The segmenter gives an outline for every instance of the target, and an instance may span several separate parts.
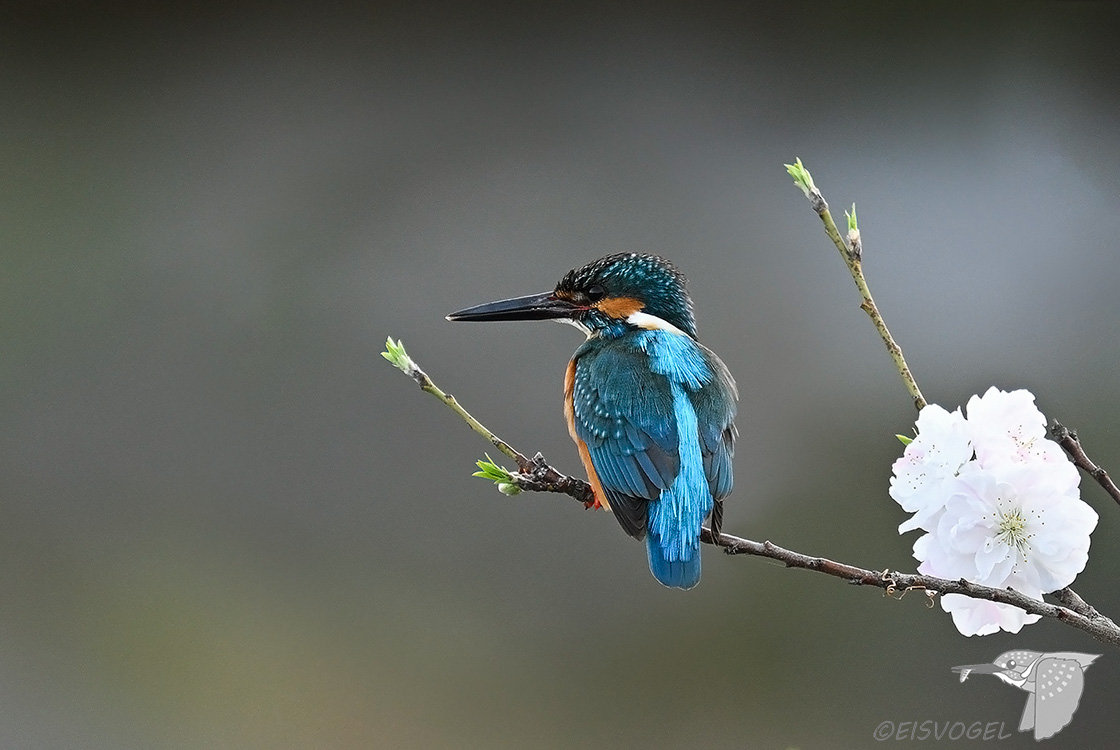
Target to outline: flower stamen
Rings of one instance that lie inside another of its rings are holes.
[[[1034,534],[1026,532],[1026,521],[1019,507],[1013,507],[1008,511],[1001,509],[997,511],[997,529],[996,540],[1016,550],[1021,556],[1025,556],[1030,549],[1030,540]]]

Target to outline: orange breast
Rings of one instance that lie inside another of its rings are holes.
[[[575,427],[574,398],[574,393],[576,369],[576,360],[574,359],[569,362],[565,375],[564,388],[564,410],[570,436],[576,444],[581,461],[583,465],[596,500],[593,507],[603,507],[609,510],[610,506],[607,500],[600,481],[592,463],[586,443],[578,437]]]

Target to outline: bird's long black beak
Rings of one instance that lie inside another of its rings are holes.
[[[539,320],[569,318],[582,308],[572,302],[555,297],[552,292],[546,292],[497,301],[471,307],[452,313],[446,316],[449,321],[494,321]]]
[[[964,665],[952,667],[952,671],[960,674],[960,681],[964,682],[970,674],[992,674],[1006,671],[994,663],[982,663],[984,664]]]

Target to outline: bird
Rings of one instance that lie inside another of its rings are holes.
[[[724,499],[732,492],[738,392],[728,368],[712,351],[699,342],[692,303],[683,274],[669,261],[649,253],[615,253],[570,271],[549,291],[473,306],[446,316],[453,321],[555,320],[572,324],[587,335],[567,365],[564,377],[564,414],[595,499],[593,505],[611,510],[626,534],[645,543],[651,574],[665,587],[693,589],[701,578],[700,534],[703,521],[709,517],[712,534],[720,535]]]
[[[1046,653],[1028,650],[1012,650],[999,655],[992,663],[956,666],[951,670],[959,673],[962,684],[973,673],[994,675],[1004,682],[1029,692],[1019,727],[1020,732],[1033,730],[1035,740],[1050,738],[1069,724],[1078,705],[1084,688],[1084,672],[1100,655],[1071,652],[1056,652]]]

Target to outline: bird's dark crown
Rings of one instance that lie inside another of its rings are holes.
[[[655,317],[695,338],[696,327],[691,300],[685,288],[686,279],[669,261],[651,254],[620,253],[605,257],[567,273],[555,288],[554,296],[587,308],[579,321],[592,330],[619,333],[632,326],[624,321],[630,314],[637,311]]]

